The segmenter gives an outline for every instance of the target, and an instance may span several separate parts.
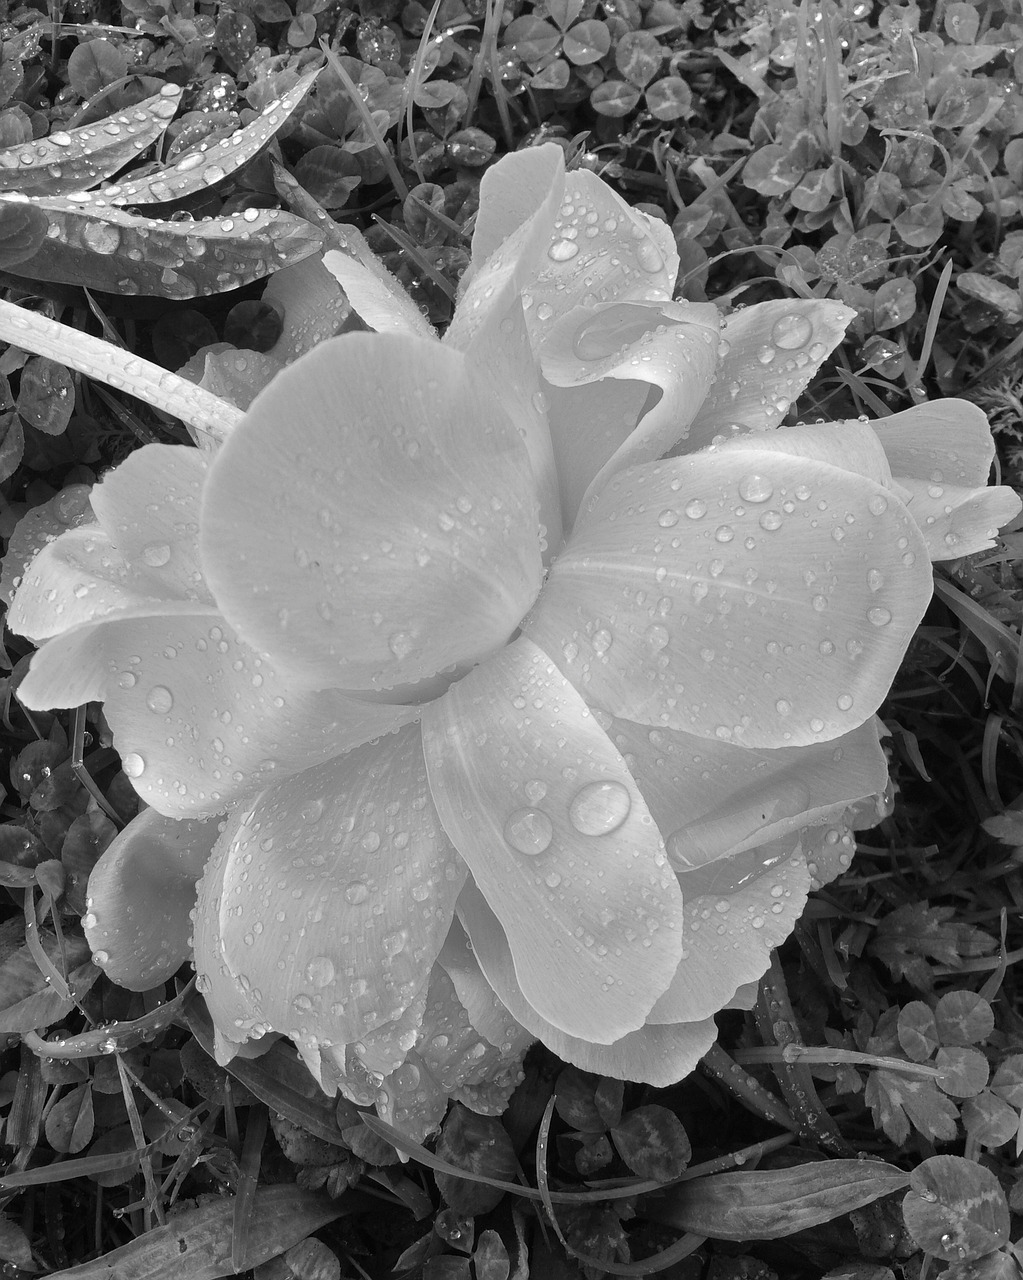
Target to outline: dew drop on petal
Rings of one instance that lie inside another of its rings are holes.
[[[751,473],[741,479],[738,485],[738,491],[743,500],[748,502],[757,503],[768,501],[773,495],[773,485],[768,478],[755,473]]]
[[[658,525],[663,528],[670,528],[677,524],[678,520],[678,513],[672,509],[669,508],[664,510],[658,515]]]
[[[402,659],[408,656],[414,647],[414,643],[410,634],[406,632],[399,631],[391,634],[388,638],[388,646],[392,654],[398,659]]]
[[[579,246],[573,240],[561,239],[552,243],[548,249],[548,256],[550,260],[558,263],[570,261],[579,253]]]
[[[142,558],[145,564],[150,567],[157,568],[165,566],[169,562],[171,555],[171,549],[169,545],[164,543],[149,544],[143,549]]]
[[[145,769],[145,762],[142,756],[134,752],[129,752],[122,758],[122,768],[124,773],[130,778],[136,778],[142,775]]]
[[[685,513],[688,518],[694,520],[700,519],[706,514],[707,508],[707,503],[700,499],[693,499],[685,506]]]
[[[366,901],[369,896],[369,890],[366,884],[361,881],[354,881],[346,887],[344,894],[345,900],[351,905],[358,905]]]
[[[661,270],[664,265],[661,255],[652,240],[644,238],[637,247],[637,262],[643,270],[652,274]]]
[[[779,318],[774,324],[771,335],[772,342],[778,347],[784,350],[795,350],[804,346],[812,335],[812,324],[805,316],[795,313],[789,313]]]
[[[569,818],[576,830],[583,834],[597,836],[608,834],[618,829],[624,822],[631,808],[631,796],[623,785],[614,781],[601,781],[588,784],[575,794],[569,806]]]
[[[311,984],[317,988],[322,988],[327,986],[334,980],[335,970],[333,962],[326,956],[318,956],[311,959],[306,968],[306,975]]]
[[[172,709],[174,702],[173,693],[165,686],[157,685],[150,689],[146,699],[146,703],[149,710],[156,714],[166,714]]]
[[[524,808],[513,811],[504,824],[504,836],[508,843],[520,853],[533,856],[543,853],[549,846],[553,837],[553,825],[549,816],[541,810],[530,808]]]
[[[891,622],[892,616],[891,612],[886,608],[879,606],[874,606],[867,610],[867,619],[874,627],[882,627],[887,625]]]
[[[782,521],[781,513],[775,510],[767,510],[760,516],[759,521],[760,526],[766,531],[774,531],[781,527]]]

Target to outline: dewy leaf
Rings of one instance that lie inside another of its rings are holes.
[[[92,124],[65,131],[57,129],[47,137],[0,150],[0,191],[14,191],[34,196],[55,195],[85,190],[115,173],[128,164],[162,135],[177,110],[183,89],[168,83],[158,93],[129,109]]]
[[[695,1179],[645,1203],[649,1218],[709,1237],[727,1240],[780,1239],[807,1228],[825,1223],[907,1186],[911,1176],[893,1165],[877,1161],[847,1159],[807,1163],[787,1169],[740,1171]]]
[[[936,1156],[924,1161],[909,1176],[910,1188],[903,1200],[903,1211],[906,1227],[919,1247],[947,1262],[957,1263],[976,1259],[992,1252],[1009,1240],[1010,1216],[1005,1194],[993,1173],[970,1160],[953,1156]]]
[[[35,255],[44,242],[49,224],[45,214],[26,201],[22,203],[0,203],[0,268],[10,269]]]
[[[236,407],[179,376],[102,340],[0,299],[0,338],[22,349],[46,356],[117,389],[126,389],[137,398],[180,419],[190,428],[193,439],[220,442],[243,415]]]
[[[255,157],[289,119],[319,75],[318,69],[303,77],[282,97],[268,104],[256,120],[228,137],[212,142],[205,142],[177,158],[172,166],[142,177],[104,188],[94,194],[96,200],[115,205],[137,205],[175,201],[204,190],[218,183]]]
[[[57,1273],[58,1280],[106,1280],[113,1274],[124,1280],[213,1280],[238,1273],[231,1256],[235,1199],[229,1197],[211,1199],[175,1216],[172,1221],[95,1260]],[[248,1269],[283,1252],[344,1212],[340,1205],[321,1195],[290,1184],[259,1188],[255,1194],[248,1236],[248,1247],[240,1269]]]
[[[96,205],[85,192],[65,197],[40,197],[31,203],[49,219],[46,238],[36,253],[18,263],[18,274],[34,279],[68,283],[122,295],[146,294],[180,300],[232,290],[305,258],[321,247],[321,234],[302,219],[279,210],[246,209],[240,215],[183,222],[163,221],[135,216],[106,205]],[[9,206],[25,202],[28,196],[0,195],[0,221]]]

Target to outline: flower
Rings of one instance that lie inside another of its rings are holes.
[[[583,1068],[663,1086],[688,1074],[714,1039],[713,1013],[746,997],[801,910],[808,890],[848,864],[851,827],[888,781],[876,713],[932,594],[930,561],[981,549],[1021,504],[1009,490],[985,488],[993,447],[984,414],[959,400],[920,406],[882,421],[778,426],[853,314],[820,300],[757,304],[720,322],[716,308],[671,300],[679,260],[668,227],[629,208],[591,172],[565,173],[561,150],[550,145],[507,157],[484,176],[471,263],[452,325],[441,341],[358,236],[324,260],[373,331],[321,341],[269,381],[216,452],[150,444],[92,490],[95,523],[66,530],[39,552],[15,594],[9,625],[42,643],[19,694],[34,709],[102,700],[127,774],[150,807],[112,844],[93,877],[85,928],[98,962],[126,986],[154,986],[192,951],[223,1059],[271,1032],[291,1036],[316,1079],[421,1136],[438,1124],[449,1096],[499,1111],[532,1037]],[[198,876],[191,941],[181,922]],[[153,893],[156,876],[180,888]]]

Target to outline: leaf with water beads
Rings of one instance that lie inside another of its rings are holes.
[[[279,131],[298,107],[320,73],[318,69],[303,77],[279,99],[268,104],[257,119],[228,137],[212,142],[206,142],[176,158],[173,164],[154,173],[101,189],[94,194],[94,201],[116,205],[139,205],[177,201],[205,190],[221,182],[253,158]]]
[[[41,197],[31,202],[49,220],[45,239],[35,254],[17,264],[19,276],[68,283],[121,295],[142,294],[180,300],[232,290],[296,262],[319,250],[322,241],[318,232],[302,219],[278,210],[247,209],[237,216],[184,222],[164,221],[135,216],[110,206],[94,204],[87,193],[74,193],[68,197]],[[26,203],[28,197],[0,196],[0,223],[9,208]]]
[[[86,190],[126,166],[162,135],[177,110],[183,90],[179,86],[167,84],[160,92],[132,107],[95,123],[68,130],[56,130],[47,137],[0,150],[0,191],[17,192],[33,196],[56,195]]]
[[[935,1156],[921,1163],[910,1176],[910,1188],[903,1201],[903,1213],[907,1229],[919,1247],[947,1262],[956,1263],[980,1258],[1005,1244],[1009,1238],[1010,1226],[1009,1210],[1005,1195],[995,1175],[975,1162],[955,1156]]]

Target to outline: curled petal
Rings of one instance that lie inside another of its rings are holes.
[[[728,455],[744,452],[774,452],[827,463],[832,466],[862,475],[884,488],[893,490],[904,500],[907,495],[894,482],[886,453],[876,434],[868,424],[853,420],[839,423],[807,424],[779,428],[771,432],[748,433],[716,446],[718,452]]]
[[[828,743],[769,750],[745,748],[668,729],[652,728],[614,718],[606,732],[625,758],[664,837],[668,855],[676,872],[687,872],[759,846],[844,812],[848,805],[882,791],[888,782],[888,763],[879,742],[879,723],[874,717],[855,730]]]
[[[256,396],[283,370],[284,364],[272,354],[238,349],[226,343],[216,343],[201,349],[178,372],[207,391],[234,405],[242,411],[247,410]]]
[[[348,252],[330,251],[323,255],[323,265],[334,277],[343,289],[351,305],[366,324],[376,331],[435,339],[437,334],[399,281],[372,251],[362,234],[353,226],[337,224],[335,234],[343,236],[349,243]]]
[[[563,395],[554,403],[565,412],[564,419],[551,414],[551,427],[566,506],[566,522],[575,518],[576,506],[585,507],[589,496],[600,490],[609,475],[633,464],[651,461],[668,451],[686,432],[715,380],[720,314],[714,305],[670,302],[666,300],[574,308],[554,321],[542,349],[543,376],[555,387],[578,388],[608,379],[638,382],[650,392],[650,403],[633,428],[624,415],[615,429],[603,415],[592,426],[573,405],[571,396]]]
[[[554,211],[562,203],[565,179],[564,154],[560,146],[550,143],[508,154],[484,173],[480,185],[480,201],[471,243],[472,265],[463,280],[463,289],[467,287],[476,274],[508,239],[541,211],[546,210],[549,220],[553,224]],[[543,244],[545,251],[550,239],[548,227]]]
[[[116,984],[134,991],[148,991],[165,983],[190,956],[191,914],[195,906],[196,885],[218,835],[217,821],[169,819],[148,808],[118,833],[89,874],[87,912],[81,921],[95,961]]]
[[[472,943],[474,955],[484,975],[513,1017],[562,1059],[588,1071],[618,1079],[649,1083],[657,1087],[666,1087],[689,1075],[716,1039],[717,1031],[713,1020],[671,1024],[647,1024],[609,1044],[572,1036],[546,1021],[526,998],[520,987],[510,948],[500,923],[471,879],[459,897],[458,919]]]
[[[652,1024],[687,1022],[707,1018],[725,1006],[741,985],[759,978],[769,966],[771,950],[787,938],[805,906],[811,880],[806,861],[793,837],[787,837],[679,877],[685,903],[685,951],[669,989],[658,1000],[647,1019]]]
[[[763,431],[777,426],[832,351],[837,347],[856,312],[834,301],[789,299],[754,304],[725,318],[723,329],[723,354],[716,381],[691,426],[686,440],[675,452],[690,453],[711,443],[715,439],[749,431]]]
[[[536,491],[525,447],[493,389],[483,383],[465,357],[435,342],[393,335],[353,334],[323,343],[279,376],[260,397],[216,457],[203,496],[201,546],[208,580],[227,617],[250,642],[320,687],[381,688],[419,680],[458,662],[475,660],[506,641],[536,594],[541,578]]]
[[[865,722],[883,699],[931,596],[931,575],[917,527],[897,497],[864,477],[823,463],[771,452],[721,450],[634,467],[613,477],[575,528],[522,629],[592,702],[623,718],[750,746],[775,747],[830,740]]]
[[[960,399],[946,399],[916,406],[871,424],[886,452],[895,477],[910,495],[907,505],[922,533],[932,560],[940,561],[967,555],[991,546],[998,528],[1020,512],[1020,498],[1009,487],[986,487],[995,451],[988,419],[977,406]]]
[[[266,789],[227,834],[219,861],[210,865],[199,891],[195,950],[202,986],[230,1013],[240,1002],[246,1009],[237,1039],[269,1029],[322,1046],[349,1044],[402,1016],[425,986],[432,964],[444,941],[466,870],[443,833],[429,800],[418,728],[410,727]],[[402,1053],[416,1040],[417,1018],[396,1030],[397,1040],[410,1033]],[[394,1049],[381,1041],[377,1048],[385,1055]]]
[[[627,767],[580,697],[544,653],[521,638],[424,708],[423,737],[430,785],[441,820],[507,935],[522,992],[542,1017],[572,1034],[606,1044],[637,1028],[674,971],[680,951],[680,896],[656,827]]]
[[[846,819],[841,818],[805,830],[801,837],[801,844],[811,878],[811,889],[815,890],[832,881],[849,869],[856,850],[855,838]]]
[[[126,772],[137,792],[158,811],[173,818],[218,813],[277,778],[307,768],[416,718],[418,708],[364,702],[334,691],[316,692],[282,676],[275,665],[239,640],[220,614],[207,607],[168,602],[77,627],[47,642],[33,658],[28,675],[19,687],[19,697],[30,708],[70,707],[101,700]]]

